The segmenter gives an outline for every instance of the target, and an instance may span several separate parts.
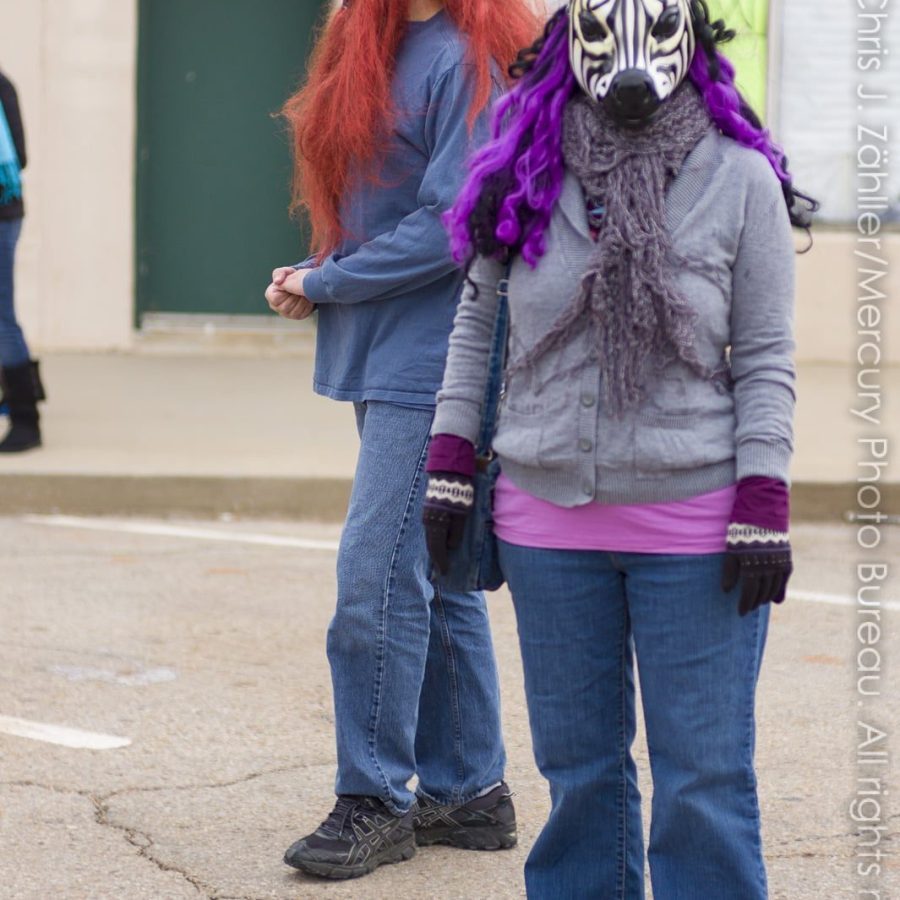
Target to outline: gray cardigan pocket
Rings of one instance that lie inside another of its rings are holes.
[[[539,411],[527,413],[513,410],[505,403],[501,405],[493,447],[494,451],[502,458],[507,458],[520,465],[535,468],[539,466],[539,450],[542,434],[542,425],[544,418]]]
[[[735,426],[735,413],[706,410],[693,413],[670,414],[639,413],[635,421],[634,463],[637,470],[650,473],[692,468],[723,462],[734,457],[733,437]]]

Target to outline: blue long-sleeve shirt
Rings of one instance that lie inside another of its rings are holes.
[[[482,114],[471,132],[466,121],[474,95],[475,70],[466,60],[466,42],[445,11],[424,22],[412,22],[397,57],[393,93],[397,117],[377,182],[360,176],[342,207],[342,221],[349,238],[305,279],[304,293],[318,305],[318,333],[314,387],[316,392],[338,400],[357,401],[375,400],[432,407],[442,380],[450,333],[463,279],[451,256],[441,216],[454,202],[465,175],[465,162],[472,149],[487,137],[487,113]],[[351,110],[335,113],[353,115]]]

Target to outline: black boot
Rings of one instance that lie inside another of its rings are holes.
[[[31,360],[30,364],[37,402],[42,402],[47,399],[40,373],[40,363],[36,360]],[[2,370],[0,370],[0,416],[9,416],[9,409],[6,398],[3,391],[3,383]]]
[[[39,361],[31,359],[30,364],[35,393],[36,401],[40,402],[47,401],[46,393],[42,381],[40,373],[40,366]]]
[[[37,403],[43,392],[36,364],[29,361],[19,366],[0,369],[0,379],[5,401],[8,406],[11,426],[5,438],[0,444],[0,453],[14,453],[21,452],[42,446]]]

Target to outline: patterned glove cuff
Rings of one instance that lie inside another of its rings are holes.
[[[777,531],[753,525],[737,523],[731,523],[728,528],[727,537],[728,547],[733,549],[768,547],[774,549],[789,545],[789,533],[785,531]]]
[[[443,473],[434,473],[429,477],[425,500],[427,504],[449,506],[468,511],[474,504],[474,486],[471,480]]]

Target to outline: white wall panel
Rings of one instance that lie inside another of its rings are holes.
[[[780,138],[789,156],[798,185],[823,201],[822,218],[847,224],[855,218],[856,126],[860,116],[854,92],[861,81],[871,90],[880,85],[893,93],[892,101],[881,106],[871,118],[873,125],[888,125],[894,137],[894,147],[900,134],[900,8],[888,3],[883,46],[891,46],[891,54],[881,57],[882,71],[861,73],[857,69],[856,39],[858,27],[856,2],[849,0],[785,0],[780,4],[783,26],[781,41]],[[894,198],[896,214],[900,219],[900,168],[895,167],[889,193]]]

